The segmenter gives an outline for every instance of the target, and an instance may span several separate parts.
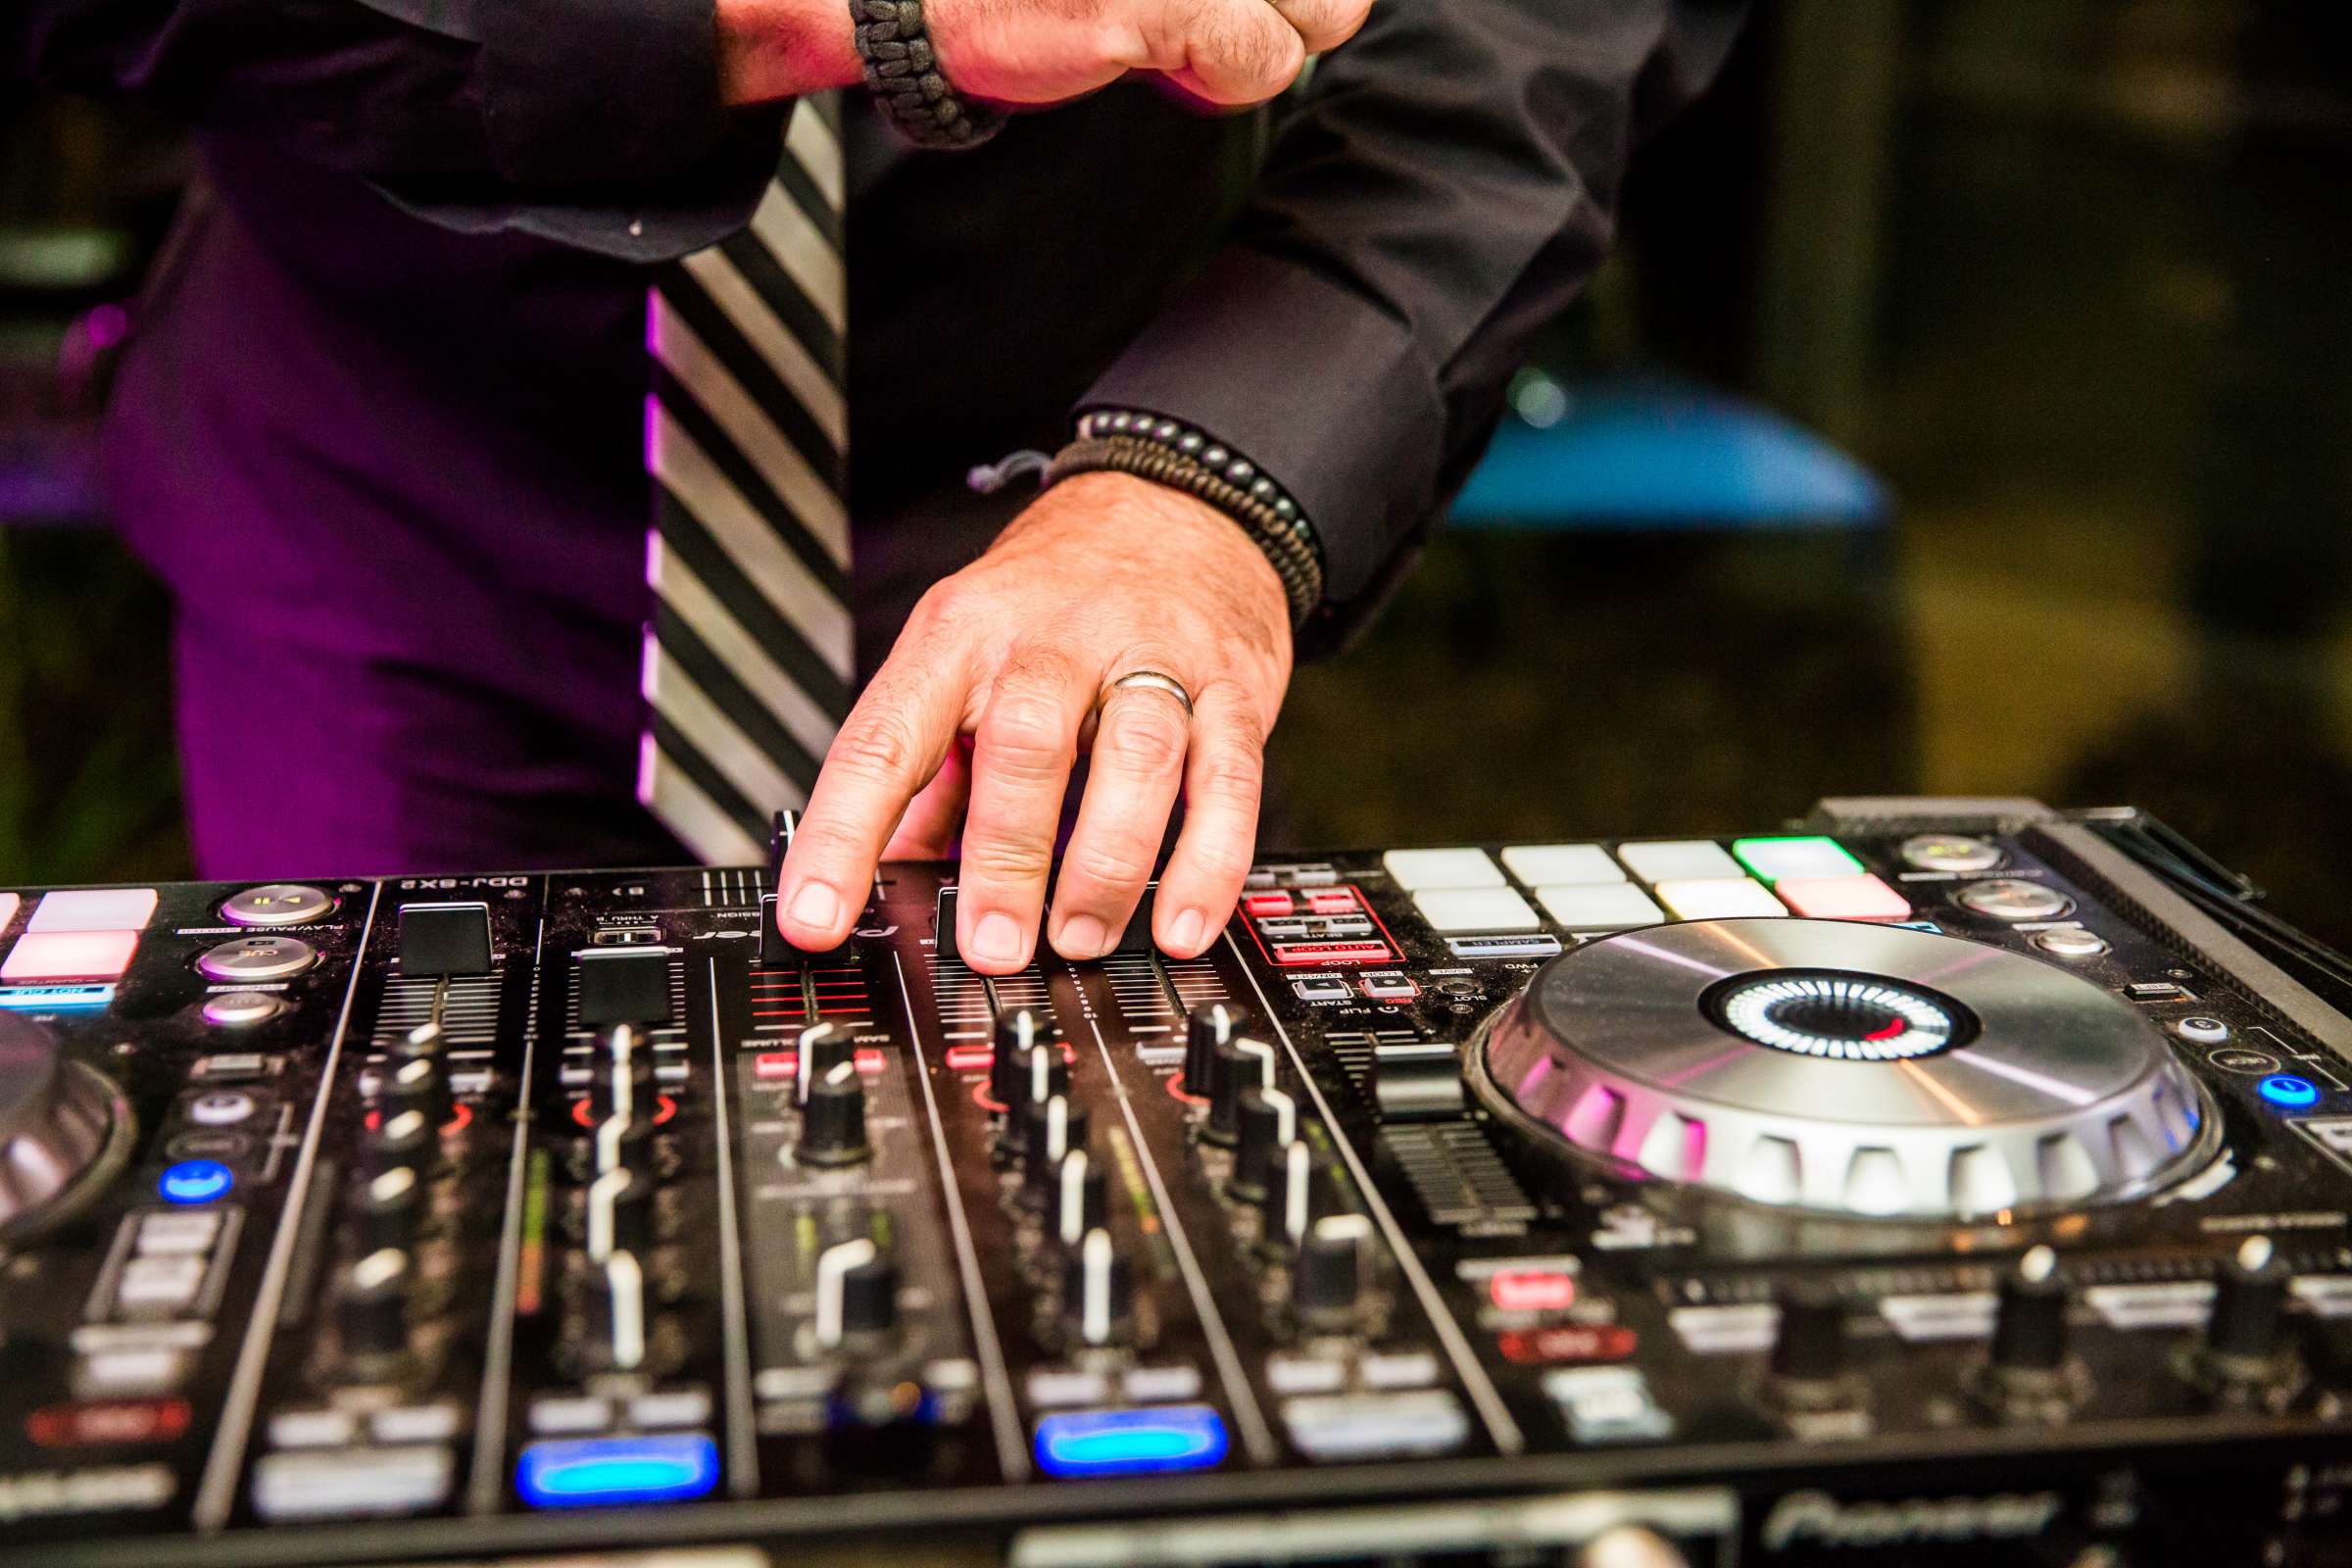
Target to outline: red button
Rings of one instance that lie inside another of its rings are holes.
[[[1588,1363],[1621,1361],[1633,1353],[1637,1341],[1633,1330],[1617,1325],[1563,1325],[1535,1330],[1506,1332],[1497,1337],[1497,1346],[1508,1360],[1521,1365]]]
[[[861,1049],[855,1052],[854,1060],[857,1071],[861,1074],[869,1075],[882,1072],[885,1062],[884,1053],[877,1049]]]
[[[1384,942],[1323,942],[1298,944],[1280,944],[1273,949],[1275,963],[1285,966],[1323,965],[1395,961],[1396,956]]]
[[[1500,1271],[1489,1280],[1489,1295],[1494,1306],[1504,1311],[1558,1311],[1571,1306],[1577,1298],[1574,1278],[1563,1271],[1545,1269]]]
[[[1310,890],[1306,895],[1307,906],[1310,912],[1318,914],[1353,913],[1360,906],[1352,888]]]
[[[793,1078],[797,1072],[797,1055],[792,1053],[763,1053],[755,1057],[755,1075],[757,1080],[769,1081]]]
[[[177,1438],[187,1429],[190,1411],[185,1399],[171,1398],[146,1400],[113,1400],[56,1404],[35,1411],[26,1418],[26,1434],[37,1446],[62,1447],[169,1442]]]
[[[946,1054],[946,1064],[950,1070],[961,1071],[990,1066],[993,1059],[993,1048],[986,1046],[958,1046],[950,1048]]]
[[[127,966],[140,939],[137,931],[105,931],[97,932],[31,932],[20,938],[0,969],[0,981],[111,980],[120,977]]]
[[[1790,909],[1802,916],[1858,920],[1906,919],[1914,912],[1908,899],[1875,875],[1863,874],[1839,877],[1801,879],[1783,878],[1774,889]]]
[[[1287,915],[1293,912],[1295,906],[1292,894],[1288,890],[1249,894],[1243,901],[1244,907],[1250,916],[1260,918]]]

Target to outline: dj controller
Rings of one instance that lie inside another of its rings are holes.
[[[173,1565],[534,1560],[733,1568],[850,1559],[1018,1565],[1326,1563],[2256,1565],[2352,1562],[2352,1029],[2339,971],[2147,817],[2007,801],[1827,801],[1799,825],[1720,839],[1476,846],[1268,858],[1216,948],[1177,961],[1135,934],[1106,958],[983,977],[956,957],[952,865],[886,864],[852,941],[820,955],[783,945],[760,868],[0,892],[0,1564]]]

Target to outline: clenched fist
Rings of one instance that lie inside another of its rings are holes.
[[[1292,84],[1309,54],[1332,48],[1351,36],[1364,22],[1372,0],[924,0],[923,17],[945,76],[962,93],[1004,105],[1043,106],[1091,93],[1132,71],[1157,72],[1185,90],[1215,105],[1241,107],[1267,101]],[[854,47],[847,0],[716,0],[723,90],[729,103],[761,102],[858,82],[861,74]]]

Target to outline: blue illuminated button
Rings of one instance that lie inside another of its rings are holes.
[[[713,1440],[698,1432],[552,1441],[533,1444],[521,1449],[516,1466],[516,1488],[523,1500],[536,1507],[553,1508],[683,1501],[709,1494],[719,1479],[719,1457]]]
[[[2292,1109],[2313,1105],[2319,1098],[2319,1089],[2308,1080],[2288,1074],[2275,1074],[2261,1079],[2257,1087],[2264,1099],[2277,1105]]]
[[[159,1192],[164,1199],[174,1203],[187,1204],[205,1203],[223,1197],[233,1188],[235,1179],[230,1169],[220,1161],[208,1159],[190,1159],[172,1165],[164,1171],[159,1183]]]
[[[1209,1406],[1195,1404],[1054,1413],[1040,1419],[1034,1446],[1040,1467],[1055,1477],[1096,1477],[1189,1471],[1215,1466],[1227,1452],[1227,1439],[1221,1417]]]

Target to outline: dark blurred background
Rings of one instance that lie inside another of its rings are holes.
[[[1275,747],[1282,783],[1269,836],[1321,844],[1724,830],[1777,821],[1825,792],[1982,792],[2148,807],[2270,888],[2279,912],[2352,946],[2352,7],[2221,0],[1797,0],[1763,8],[1717,92],[1651,148],[1632,182],[1622,251],[1522,376],[1494,451],[1379,633],[1348,658],[1301,673]],[[87,469],[106,349],[177,198],[178,159],[166,126],[38,96],[0,106],[0,877],[20,883],[182,874],[161,596],[105,534]]]

